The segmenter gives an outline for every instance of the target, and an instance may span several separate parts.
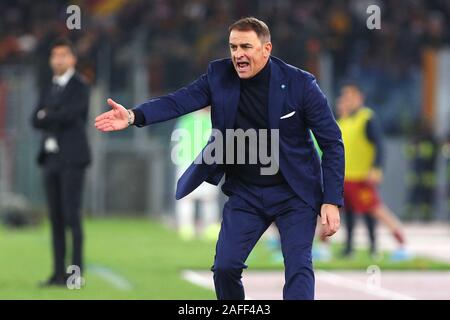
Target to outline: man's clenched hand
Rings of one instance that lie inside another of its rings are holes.
[[[337,232],[340,226],[340,220],[339,209],[336,205],[328,204],[323,204],[321,208],[321,233],[320,235],[322,239],[331,236]]]

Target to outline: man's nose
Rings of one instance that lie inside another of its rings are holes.
[[[241,58],[245,55],[243,55],[243,50],[239,49],[235,49],[237,50],[235,51],[234,55],[236,59],[236,60]]]

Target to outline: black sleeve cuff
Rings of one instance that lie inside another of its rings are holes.
[[[139,109],[135,109],[137,108],[130,110],[134,113],[134,117],[135,116],[133,125],[137,126],[138,127],[143,127],[145,124],[145,118],[143,112]]]

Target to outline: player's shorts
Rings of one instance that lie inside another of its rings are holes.
[[[380,203],[380,198],[377,190],[375,186],[365,181],[344,181],[344,196],[345,208],[352,211],[357,214],[366,214],[376,208]]]

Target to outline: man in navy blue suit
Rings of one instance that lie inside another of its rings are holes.
[[[229,27],[229,45],[231,58],[211,62],[206,73],[189,85],[169,95],[152,99],[132,109],[128,109],[108,98],[108,104],[113,108],[96,118],[95,126],[102,132],[121,130],[133,125],[140,127],[178,117],[210,105],[213,134],[203,151],[179,179],[176,192],[176,199],[184,197],[205,181],[217,185],[225,174],[225,181],[221,189],[229,198],[223,209],[223,218],[213,266],[215,288],[218,299],[244,299],[245,295],[241,280],[242,270],[246,268],[245,261],[258,240],[271,223],[275,222],[279,230],[285,265],[285,285],[283,291],[283,299],[314,299],[314,276],[311,253],[318,213],[321,217],[321,232],[326,236],[332,236],[339,228],[339,208],[343,203],[344,151],[341,134],[325,97],[311,74],[287,64],[271,55],[272,46],[268,27],[265,23],[253,17],[239,19]],[[257,140],[245,139],[244,148],[237,148],[230,139],[225,139],[225,147],[219,148],[217,142],[229,134],[230,130],[237,132],[271,132],[257,135]],[[270,157],[277,163],[277,169],[267,175],[267,161],[248,161],[257,151],[258,146],[266,146],[271,152]],[[311,129],[324,153],[320,161],[310,134]],[[214,161],[205,158],[215,157]]]

